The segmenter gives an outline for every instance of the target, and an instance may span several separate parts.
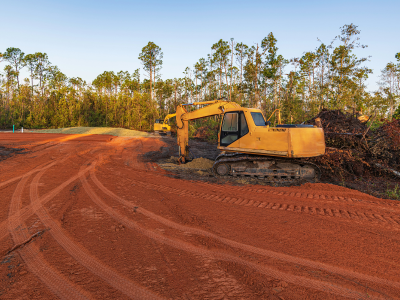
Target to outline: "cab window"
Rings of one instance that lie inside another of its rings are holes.
[[[227,146],[234,142],[245,135],[249,132],[248,126],[243,112],[230,112],[225,114],[223,120],[221,129],[220,144],[222,146]]]
[[[242,136],[246,135],[249,131],[245,117],[243,111],[240,115],[240,126],[241,136]]]
[[[265,126],[265,120],[262,114],[263,113],[257,112],[251,112],[251,115],[256,126]]]
[[[223,131],[233,132],[237,132],[238,130],[238,113],[226,113],[223,121],[222,130]]]
[[[231,113],[225,113],[223,121],[221,131],[221,138],[220,142],[221,146],[226,146],[232,143],[238,139],[239,137],[239,115],[236,111]]]

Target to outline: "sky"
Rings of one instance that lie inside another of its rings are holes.
[[[233,38],[250,46],[258,43],[272,31],[277,41],[278,53],[288,59],[301,56],[305,52],[315,50],[320,44],[318,38],[325,43],[330,43],[340,32],[340,26],[353,23],[361,30],[360,42],[369,47],[355,51],[358,57],[372,57],[366,64],[374,72],[367,81],[369,91],[378,89],[377,83],[381,71],[388,62],[395,61],[395,54],[400,51],[400,23],[398,15],[400,4],[399,0],[363,1],[342,0],[330,1],[272,1],[238,0],[223,1],[211,0],[195,1],[128,1],[124,0],[104,1],[71,0],[67,1],[10,1],[0,0],[0,18],[2,22],[2,29],[0,33],[0,52],[4,52],[9,46],[19,48],[25,53],[46,52],[51,63],[58,66],[63,73],[70,77],[80,77],[90,83],[100,74],[106,71],[127,71],[131,73],[142,66],[138,58],[142,48],[151,40],[161,48],[164,54],[161,79],[182,77],[186,67],[192,67],[202,57],[206,58],[213,44],[220,39],[228,41]],[[6,66],[3,61],[0,65],[0,71]]]

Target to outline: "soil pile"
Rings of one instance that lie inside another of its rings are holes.
[[[214,163],[214,161],[204,158],[200,157],[202,158],[197,158],[185,164],[182,164],[181,166],[182,168],[197,169],[206,170],[211,169]]]
[[[170,158],[163,163],[159,164],[160,165],[165,168],[182,169],[188,169],[205,170],[209,170],[212,168],[214,161],[203,157],[193,159],[193,160],[188,162],[184,164],[178,164],[178,157],[171,156]]]

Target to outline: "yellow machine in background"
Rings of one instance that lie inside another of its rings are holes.
[[[169,114],[164,118],[164,122],[160,119],[156,119],[155,122],[154,127],[154,131],[157,133],[165,133],[170,134],[171,132],[171,127],[168,123],[168,120],[176,116],[176,114]]]
[[[325,151],[325,142],[323,129],[312,125],[285,125],[279,124],[275,127],[270,127],[270,122],[265,120],[261,110],[253,108],[243,108],[239,104],[222,100],[214,100],[216,101],[198,102],[190,105],[207,105],[189,113],[185,108],[185,104],[179,105],[176,112],[177,128],[177,140],[179,147],[179,161],[184,164],[187,159],[189,152],[188,139],[188,121],[221,114],[222,119],[218,136],[218,149],[224,151],[217,158],[212,169],[215,175],[224,176],[228,175],[235,176],[247,176],[263,178],[272,181],[291,181],[297,179],[304,179],[310,181],[316,180],[320,174],[319,168],[315,165],[300,159],[323,155]]]
[[[363,123],[367,123],[370,119],[370,117],[366,115],[361,115],[357,117],[358,120]]]

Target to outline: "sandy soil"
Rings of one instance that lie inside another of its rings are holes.
[[[327,184],[308,184],[296,187],[275,187],[252,184],[234,185],[227,182],[198,180],[181,178],[163,169],[154,160],[155,152],[167,157],[169,149],[163,139],[150,138],[115,137],[104,135],[16,134],[0,134],[0,147],[25,149],[0,161],[0,299],[287,299],[400,299],[400,205],[398,201],[378,199],[354,190]]]
[[[78,134],[95,134],[97,135],[102,134],[106,135],[132,137],[134,136],[137,137],[139,136],[146,137],[154,136],[150,133],[122,128],[102,127],[67,127],[69,128],[47,129],[29,129],[24,132],[41,133],[47,133]]]

